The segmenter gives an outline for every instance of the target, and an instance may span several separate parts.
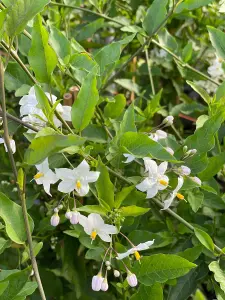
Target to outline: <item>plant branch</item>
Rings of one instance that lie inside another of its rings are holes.
[[[26,206],[26,202],[25,195],[24,191],[21,191],[21,187],[18,183],[18,174],[15,161],[13,155],[10,144],[10,139],[8,129],[8,125],[6,109],[5,93],[4,84],[4,71],[2,62],[0,59],[0,91],[1,95],[2,111],[3,124],[4,134],[4,139],[7,149],[14,176],[17,183],[18,189],[18,193],[21,201],[22,209],[25,225],[26,232],[29,248],[32,265],[35,275],[41,297],[42,300],[46,300],[45,294],[43,288],[39,273],[37,264],[33,249],[32,238],[30,230],[29,223]]]
[[[150,63],[148,51],[148,49],[145,49],[145,53],[147,65],[149,77],[150,82],[153,96],[157,93],[155,93],[155,89],[152,73]]]

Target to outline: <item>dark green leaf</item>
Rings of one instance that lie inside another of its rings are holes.
[[[198,175],[201,180],[206,181],[208,180],[215,175],[220,171],[223,165],[224,163],[225,165],[225,152],[222,153],[216,156],[210,157],[208,160],[208,164],[206,169],[199,174]]]
[[[163,290],[161,284],[157,283],[156,283],[151,286],[149,286],[141,285],[138,290],[138,292],[133,295],[130,299],[133,300],[163,300]],[[150,295],[150,299],[149,297]]]
[[[200,189],[194,189],[193,191],[189,191],[188,194],[188,195],[187,199],[193,211],[196,213],[202,205],[203,203],[204,198],[204,194],[200,191],[198,190]]]
[[[131,192],[132,191],[134,190],[135,186],[131,186],[123,188],[120,192],[116,194],[115,199],[115,208],[119,208],[122,203]]]

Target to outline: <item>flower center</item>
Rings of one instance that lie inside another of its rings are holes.
[[[183,195],[179,193],[177,193],[176,196],[178,199],[183,200],[184,199],[184,195]]]
[[[44,176],[44,173],[41,172],[37,173],[34,177],[34,179],[38,179]]]
[[[136,260],[140,260],[141,257],[138,251],[135,251],[134,253]]]
[[[96,230],[95,230],[91,232],[91,236],[90,234],[92,240],[96,240],[95,239],[97,235],[97,234]]]
[[[169,183],[165,180],[161,179],[160,181],[159,179],[159,183],[165,186],[169,185],[167,184]]]
[[[82,186],[80,180],[77,180],[76,183],[76,188],[79,190],[81,187]]]

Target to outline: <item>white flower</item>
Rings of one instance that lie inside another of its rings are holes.
[[[10,147],[12,151],[13,155],[16,151],[16,146],[15,142],[11,137],[10,139]],[[2,138],[0,138],[0,144],[4,144],[5,150],[7,153],[8,151],[7,146],[4,139]]]
[[[217,58],[212,61],[212,65],[209,67],[207,71],[210,76],[216,78],[224,75],[224,71],[222,67],[222,63],[219,58]]]
[[[192,180],[200,186],[201,186],[202,182],[201,182],[200,178],[199,178],[195,176],[196,177],[190,177],[191,179]]]
[[[182,165],[182,166],[178,168],[178,172],[181,174],[179,175],[186,176],[190,175],[191,171],[191,169],[189,167],[185,166]]]
[[[43,185],[45,192],[51,196],[50,189],[50,185],[55,183],[59,180],[58,179],[55,173],[50,169],[49,170],[48,158],[47,158],[40,164],[35,166],[37,167],[38,172],[34,177],[34,179],[38,185]]]
[[[167,134],[166,132],[161,130],[158,130],[154,133],[149,135],[149,139],[150,138],[155,141],[159,141],[159,140],[167,138]]]
[[[163,120],[162,124],[165,124],[167,126],[171,126],[173,124],[174,118],[173,116],[168,116]]]
[[[123,156],[127,158],[124,162],[125,163],[129,163],[135,160],[135,156],[131,154],[123,154]]]
[[[81,214],[79,218],[79,222],[83,227],[85,232],[91,237],[92,241],[95,240],[96,236],[98,235],[103,241],[107,242],[111,242],[111,234],[116,234],[117,232],[116,226],[105,224],[104,221],[100,215],[95,213],[92,213],[86,217],[82,215]]]
[[[70,219],[72,215],[72,210],[71,212],[68,208],[65,214],[66,219],[70,220]]]
[[[58,189],[61,192],[65,193],[69,193],[75,190],[76,190],[79,195],[81,196],[85,196],[89,191],[89,185],[88,183],[97,181],[98,178],[100,174],[100,172],[90,171],[90,168],[86,160],[83,160],[78,166],[77,168],[71,169],[65,168],[55,169],[57,177],[62,180],[59,184]]]
[[[79,223],[80,213],[75,210],[74,210],[71,212],[70,223],[74,225]]]
[[[174,190],[170,195],[169,198],[164,201],[164,208],[162,210],[168,209],[172,203],[175,197],[176,197],[181,200],[185,199],[184,198],[184,196],[182,194],[178,193],[178,192],[182,186],[184,181],[183,177],[179,177],[178,179],[178,183],[176,188]]]
[[[55,227],[59,224],[60,220],[58,213],[59,212],[55,212],[52,216],[50,221],[51,225]]]
[[[100,271],[97,275],[93,276],[92,281],[92,290],[96,291],[100,291],[102,284],[104,280],[104,277],[103,279],[102,275]]]
[[[136,259],[139,260],[140,260],[140,255],[138,251],[141,251],[149,249],[149,248],[152,244],[153,246],[154,240],[150,241],[148,241],[144,243],[141,243],[136,246],[135,246],[127,251],[128,252],[122,253],[118,253],[117,259],[120,260],[130,255],[130,254],[134,254]]]
[[[132,274],[129,270],[126,280],[127,279],[128,284],[132,287],[138,286],[137,285],[138,283],[136,275],[133,273]]]
[[[107,277],[105,275],[105,277],[101,285],[101,290],[103,291],[107,291],[109,286],[108,285]]]
[[[174,150],[172,148],[168,147],[166,147],[165,150],[172,155],[174,155]]]
[[[137,189],[143,192],[147,192],[147,197],[145,198],[152,198],[157,194],[159,190],[163,190],[167,188],[169,180],[167,176],[163,174],[166,172],[168,164],[167,162],[163,162],[158,167],[155,161],[149,158],[144,158],[145,169],[146,173],[148,170],[149,174],[148,177],[141,182],[141,183],[136,186]]]
[[[115,277],[119,277],[120,276],[120,272],[118,270],[114,270],[114,275]]]

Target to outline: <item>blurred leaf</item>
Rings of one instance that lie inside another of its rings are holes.
[[[46,5],[51,1],[49,0],[37,0],[39,1],[33,0],[11,0],[11,5],[8,9],[8,11],[6,21],[6,25],[5,23],[7,34],[11,37],[13,37],[18,34],[22,32],[25,28],[29,20],[33,19],[35,15],[42,11]]]
[[[214,277],[216,281],[220,284],[220,288],[225,292],[225,274],[224,272],[220,267],[219,263],[216,261],[214,261],[210,263],[209,266],[210,272],[211,270],[214,274]]]
[[[116,194],[115,199],[115,208],[119,208],[120,206],[128,195],[134,190],[135,186],[128,186],[130,187],[126,187],[121,190],[121,191]]]
[[[185,0],[181,2],[177,7],[175,11],[177,13],[179,13],[186,10],[193,10],[203,6],[205,6],[212,2],[214,0],[197,0],[199,1],[191,0]]]
[[[158,36],[158,37],[160,44],[171,50],[175,53],[176,53],[178,49],[178,45],[176,39],[168,32],[166,28],[163,28],[159,31]]]
[[[81,131],[86,127],[88,126],[93,116],[95,111],[95,107],[98,101],[99,97],[98,91],[97,88],[97,82],[96,77],[93,73],[89,73],[86,77],[84,81],[78,94],[77,98],[72,107],[72,112],[71,112],[73,127],[79,131]]]
[[[134,273],[137,275],[138,281],[145,285],[150,286],[157,282],[163,283],[170,279],[174,279],[184,275],[190,271],[191,269],[196,267],[196,265],[179,256],[168,254],[167,255],[163,254],[155,254],[151,256],[146,256],[141,259],[141,264],[135,262],[133,269]]]
[[[144,111],[144,113],[147,119],[148,117],[149,119],[153,117],[156,112],[160,109],[160,102],[162,94],[163,89],[161,89],[149,102],[147,106]]]
[[[225,33],[220,30],[215,28],[211,26],[207,26],[207,30],[208,29],[211,42],[216,51],[218,56],[224,59],[225,59]]]
[[[89,53],[77,53],[73,55],[70,60],[70,65],[71,67],[79,70],[83,70],[89,72],[90,72],[94,69],[93,68],[97,66],[97,64],[90,55]]]
[[[182,252],[177,253],[177,255],[178,255],[186,259],[191,262],[193,262],[198,259],[199,256],[201,255],[203,248],[201,245],[198,245],[192,248],[189,248],[185,250]]]
[[[135,132],[137,131],[135,123],[134,105],[133,103],[132,103],[125,112],[122,120],[120,124],[120,128],[119,133],[121,135],[127,132]]]
[[[198,190],[200,189],[194,189],[193,191],[189,191],[188,194],[188,195],[187,199],[193,211],[196,213],[201,207],[203,203],[204,198],[204,194],[200,191]]]
[[[107,103],[107,104],[104,109],[104,114],[106,117],[114,119],[120,116],[122,113],[126,105],[126,99],[124,95],[123,94],[119,94],[114,97],[115,102],[113,102]]]
[[[153,300],[163,300],[163,291],[162,286],[158,283],[156,283],[151,286],[140,285],[140,286],[137,293],[136,293],[129,299],[134,300],[148,300],[146,299]],[[150,295],[150,299],[149,297]]]
[[[28,299],[26,297],[30,295],[34,293],[34,292],[37,288],[38,287],[37,282],[27,282],[18,294],[13,300],[17,300],[17,297],[25,297],[24,299]]]
[[[16,243],[19,244],[23,244],[27,239],[22,210],[21,206],[12,201],[8,198],[2,193],[0,191],[0,215],[3,220],[4,220],[6,228],[6,232],[10,239]],[[29,215],[29,223],[31,232],[33,231],[34,225],[33,221]]]
[[[209,179],[217,174],[222,168],[223,164],[225,164],[225,152],[224,152],[212,157],[211,156],[208,160],[208,164],[206,169],[200,173],[198,175],[201,180],[205,181],[209,180]]]
[[[76,36],[76,40],[79,41],[85,40],[92,37],[92,36],[98,29],[102,28],[104,24],[104,19],[102,18],[100,18],[96,20],[89,23],[81,28]]]
[[[129,206],[125,206],[120,208],[120,212],[123,217],[134,216],[138,216],[142,215],[146,213],[150,210],[150,208],[146,208],[140,207],[133,205]]]
[[[35,241],[33,241],[33,247],[34,255],[37,256],[40,251],[41,250],[43,246],[43,242],[39,242],[39,243]],[[21,263],[25,263],[30,257],[29,249],[26,249],[23,253],[22,255],[22,259]]]
[[[102,207],[103,206],[95,205],[85,205],[81,207],[79,207],[78,206],[77,211],[90,213],[95,213],[105,216],[107,214],[107,210]]]
[[[189,81],[186,82],[193,88],[193,90],[197,92],[208,105],[210,105],[211,102],[211,98],[205,90],[193,82]]]
[[[108,136],[107,135],[105,131],[102,126],[101,126],[94,124],[89,124],[82,132],[82,137],[83,137],[90,141],[97,143],[107,143]]]
[[[39,163],[43,161],[44,159],[50,155],[63,150],[64,149],[70,146],[75,145],[80,146],[84,144],[85,140],[86,139],[79,136],[70,134],[66,136],[57,133],[53,135],[41,136],[34,139],[33,139],[28,149],[26,150],[24,159],[26,163],[30,165],[34,165]],[[45,147],[42,146],[45,145]]]
[[[150,36],[152,36],[154,34],[165,19],[167,14],[167,10],[166,8],[168,1],[169,0],[154,0],[152,4],[147,11],[145,18],[143,22],[143,27],[148,34]]]
[[[195,235],[202,245],[206,247],[209,250],[213,252],[214,250],[214,244],[210,236],[204,231],[200,229],[195,227],[194,231],[195,233]]]
[[[0,297],[6,289],[9,283],[8,281],[3,281],[5,282],[0,282]]]
[[[52,48],[48,43],[48,33],[46,29],[42,24],[42,19],[40,15],[35,17],[32,33],[32,42],[28,57],[31,66],[33,70],[38,81],[45,83],[50,83],[51,79],[52,72],[53,72],[57,64],[57,57],[55,52]]]
[[[205,191],[204,192],[204,206],[211,207],[209,208],[216,209],[225,209],[225,201],[219,196],[211,192]]]
[[[9,240],[3,239],[5,238],[0,237],[0,254],[2,254],[7,247],[8,249],[11,245],[11,241]]]
[[[188,42],[186,46],[184,48],[182,52],[182,60],[185,62],[187,62],[191,60],[193,51],[192,42]]]
[[[129,79],[125,79],[121,78],[123,79],[115,79],[114,82],[120,85],[126,89],[137,94],[138,95],[140,95],[140,88],[136,83]]]
[[[225,294],[215,282],[213,282],[213,284],[216,294],[217,300],[225,300]]]

